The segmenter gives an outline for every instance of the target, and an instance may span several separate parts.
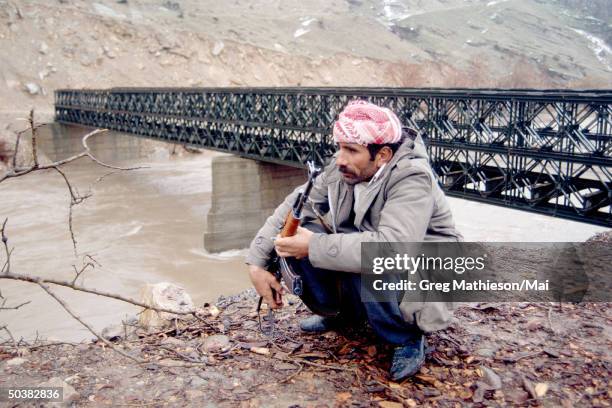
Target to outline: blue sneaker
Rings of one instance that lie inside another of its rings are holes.
[[[396,347],[394,353],[390,370],[390,376],[393,381],[399,381],[416,374],[424,363],[426,354],[425,353],[426,344],[425,337],[422,335],[411,343]]]

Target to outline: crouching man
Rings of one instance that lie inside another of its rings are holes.
[[[390,371],[393,380],[398,381],[416,373],[425,360],[425,332],[443,329],[448,325],[451,315],[443,303],[404,303],[399,292],[378,302],[362,302],[361,281],[361,242],[376,242],[460,241],[463,237],[456,231],[448,203],[432,172],[422,140],[413,130],[403,130],[399,120],[391,110],[363,101],[352,101],[340,114],[332,130],[338,150],[331,162],[317,178],[312,189],[308,206],[304,208],[302,224],[295,236],[275,239],[301,186],[291,193],[267,220],[251,243],[247,261],[252,284],[272,309],[282,307],[281,286],[266,269],[273,248],[301,274],[304,285],[303,302],[316,314],[300,322],[301,329],[308,332],[321,332],[345,325],[357,324],[365,320],[382,340],[396,346]]]

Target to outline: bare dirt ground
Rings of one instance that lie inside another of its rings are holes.
[[[455,312],[456,322],[448,329],[428,336],[429,349],[427,362],[416,376],[399,384],[390,382],[386,375],[392,350],[387,345],[381,345],[367,329],[349,329],[318,335],[303,334],[296,328],[297,320],[310,314],[299,301],[291,300],[276,316],[276,329],[270,338],[259,332],[255,309],[257,298],[253,290],[232,297],[220,298],[216,305],[203,305],[199,320],[186,320],[165,331],[147,334],[128,326],[106,332],[116,345],[131,355],[147,361],[140,364],[126,358],[100,343],[46,345],[4,344],[0,349],[0,387],[57,384],[64,386],[65,404],[100,406],[143,406],[312,407],[351,406],[410,407],[419,405],[443,407],[472,406],[544,406],[549,407],[610,406],[609,378],[612,371],[610,325],[612,310],[609,304],[577,304],[491,303],[460,306]]]
[[[105,88],[117,86],[165,87],[266,86],[341,86],[569,88],[608,86],[612,77],[612,51],[609,44],[610,6],[603,0],[580,4],[576,0],[556,1],[418,0],[368,0],[332,1],[314,0],[217,1],[112,0],[82,1],[0,0],[0,113],[22,113],[33,107],[40,112],[52,112],[53,90],[60,88]],[[4,130],[4,123],[0,123],[0,135]]]

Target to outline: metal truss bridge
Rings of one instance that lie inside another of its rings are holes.
[[[87,125],[231,153],[258,160],[301,166],[308,160],[323,162],[335,152],[330,128],[338,114],[350,100],[360,97],[388,107],[398,114],[403,124],[419,130],[427,146],[432,166],[442,187],[449,195],[606,226],[612,226],[612,90],[548,90],[352,88],[169,88],[115,88],[104,90],[59,90],[55,92],[55,113],[57,122]]]

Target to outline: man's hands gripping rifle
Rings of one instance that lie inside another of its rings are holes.
[[[270,309],[268,317],[270,325],[272,320],[271,310],[282,306],[282,282],[289,293],[300,296],[303,292],[302,280],[299,274],[294,271],[283,255],[302,256],[301,250],[297,250],[288,243],[281,245],[279,240],[278,250],[273,250],[270,263],[267,271],[257,267],[251,267],[250,274],[254,285],[260,296],[258,307],[258,313],[264,299]],[[282,238],[311,235],[311,232],[299,227],[302,215],[303,206],[307,201],[315,179],[321,170],[309,161],[307,165],[309,174],[308,181],[304,190],[300,191],[291,209],[287,215],[282,229],[279,235]],[[282,247],[286,252],[280,251]]]

